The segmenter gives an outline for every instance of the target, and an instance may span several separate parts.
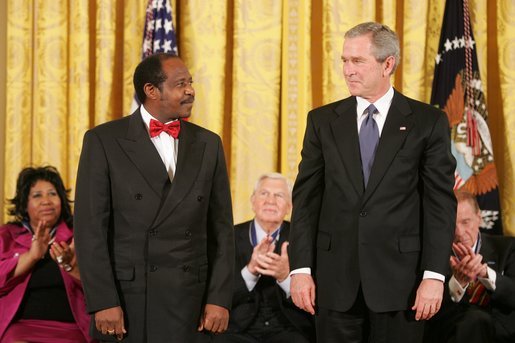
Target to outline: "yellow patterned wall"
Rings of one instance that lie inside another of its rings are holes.
[[[59,0],[51,1],[7,0],[7,42],[6,119],[5,128],[4,188],[6,197],[13,197],[18,172],[25,166],[51,164],[58,168],[68,186],[73,189],[83,133],[90,127],[128,113],[133,92],[132,83],[132,72],[140,59],[145,6],[142,1],[82,0],[73,1]]]
[[[229,166],[236,223],[252,217],[249,199],[255,179],[263,172],[281,171],[293,181],[297,171],[307,111],[313,107],[345,97],[348,93],[342,76],[340,58],[344,32],[359,22],[373,20],[385,22],[400,34],[402,45],[402,62],[394,77],[395,87],[409,96],[428,102],[430,96],[434,64],[445,0],[366,0],[353,3],[345,0],[232,0],[172,0],[178,36],[179,51],[194,76],[197,99],[191,120],[216,132],[222,136]],[[6,95],[4,175],[5,198],[13,195],[16,176],[21,168],[30,164],[51,164],[58,167],[68,185],[73,188],[83,132],[94,125],[129,114],[133,95],[132,74],[141,57],[141,43],[147,0],[7,0],[7,31],[6,82],[0,89]],[[515,144],[508,135],[515,130],[515,98],[508,95],[515,93],[515,21],[515,0],[469,0],[480,68],[489,108],[489,121],[499,175],[505,230],[515,235],[515,189],[512,162],[515,158]]]
[[[500,185],[505,231],[508,231],[511,235],[515,235],[515,173],[513,167],[515,160],[515,141],[512,136],[515,131],[515,90],[515,20],[515,2],[513,1],[498,1],[497,12],[497,26],[494,28],[497,33],[498,51],[498,58],[496,62],[499,64],[498,74],[499,76],[498,83],[494,85],[490,85],[490,94],[497,93],[496,99],[502,100],[497,105],[498,113],[491,113],[491,118],[496,121],[500,122],[500,130],[493,132],[494,136],[494,146],[496,149],[496,156],[497,160],[502,162],[502,169],[498,168],[500,176]]]
[[[0,35],[0,198],[1,200],[5,199],[4,186],[3,182],[5,169],[4,166],[5,138],[5,125],[6,105],[5,107],[6,95],[5,87],[6,81],[6,35]],[[5,1],[0,2],[0,32],[7,32],[7,5]]]
[[[298,115],[307,113],[312,107],[312,94],[311,61],[312,50],[311,43],[311,6],[310,2],[298,0],[283,1],[282,60],[280,126],[280,157],[278,170],[293,182],[296,176],[299,159],[299,153],[302,147],[302,141],[306,125],[305,115]]]

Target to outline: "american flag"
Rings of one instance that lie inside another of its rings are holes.
[[[177,41],[172,19],[172,9],[169,0],[149,0],[147,7],[142,53],[142,59],[155,53],[164,52],[175,53],[173,54],[178,55]]]
[[[147,5],[142,50],[142,59],[143,59],[155,53],[163,52],[172,53],[178,56],[178,50],[176,36],[173,24],[172,15],[172,8],[168,0],[149,0]],[[131,106],[131,112],[134,112],[138,108],[140,104],[136,96],[134,96]]]
[[[457,163],[457,168],[455,174],[455,189],[460,189],[476,195],[482,214],[483,222],[481,226],[482,230],[491,233],[502,234],[502,224],[500,208],[498,182],[494,160],[492,143],[487,122],[488,116],[485,95],[483,91],[477,58],[475,41],[471,25],[468,4],[470,0],[447,0],[444,15],[438,52],[435,59],[435,69],[432,89],[431,104],[435,105],[446,112],[451,127],[452,151]]]

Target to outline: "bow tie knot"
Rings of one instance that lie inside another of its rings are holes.
[[[177,120],[167,124],[164,124],[159,121],[153,119],[152,118],[150,122],[149,129],[150,137],[152,138],[159,135],[161,132],[165,132],[171,136],[175,139],[177,139],[179,135],[180,131],[180,120]]]

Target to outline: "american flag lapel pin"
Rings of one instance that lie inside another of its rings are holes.
[[[398,129],[401,131],[406,131],[407,128],[404,126],[402,126]]]

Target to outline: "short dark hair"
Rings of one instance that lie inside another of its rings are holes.
[[[147,57],[136,67],[133,78],[133,82],[138,100],[139,100],[142,105],[146,99],[146,95],[144,89],[145,84],[150,83],[162,91],[162,83],[167,79],[167,75],[162,71],[162,62],[171,58],[179,58],[178,56],[172,53],[157,53]]]
[[[22,221],[30,221],[27,210],[28,199],[31,188],[40,180],[46,181],[52,184],[55,188],[61,201],[61,214],[59,221],[63,220],[71,229],[73,225],[73,218],[71,208],[71,201],[68,197],[69,190],[66,189],[59,173],[55,167],[51,166],[45,166],[41,167],[28,167],[23,169],[18,176],[16,188],[16,193],[13,199],[7,199],[12,206],[7,213],[15,218],[12,223],[20,225]]]

